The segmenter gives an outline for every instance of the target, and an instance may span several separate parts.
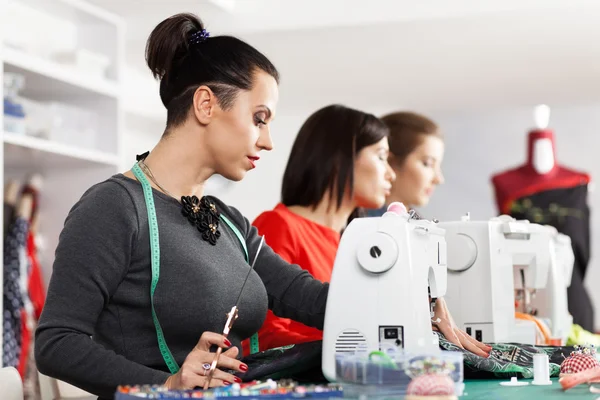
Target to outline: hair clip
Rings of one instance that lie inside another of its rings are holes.
[[[210,35],[210,33],[204,29],[202,29],[192,34],[190,37],[189,43],[192,45],[196,44],[201,43],[208,39]]]

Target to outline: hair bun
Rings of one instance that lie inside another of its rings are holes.
[[[203,32],[207,33],[201,21],[196,15],[189,13],[181,13],[164,20],[156,26],[150,35],[146,44],[146,62],[154,77],[158,79],[161,79],[169,75],[174,63],[178,58],[185,57],[189,48],[191,38],[199,32]]]

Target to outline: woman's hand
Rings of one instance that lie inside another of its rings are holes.
[[[451,315],[443,298],[437,298],[434,310],[434,321],[440,320],[438,322],[434,322],[434,326],[444,335],[447,340],[459,347],[467,350],[481,357],[488,358],[492,348],[476,340],[458,328],[455,323]]]
[[[225,348],[230,348],[219,356],[218,367],[226,369],[244,372],[248,370],[247,366],[236,359],[239,352],[238,347],[232,347],[230,342],[223,336],[219,334],[210,332],[204,332],[195,348],[189,353],[179,371],[167,379],[165,385],[168,389],[181,390],[193,389],[197,387],[203,387],[206,381],[210,366],[216,353],[210,352],[210,346],[215,345]],[[240,383],[241,379],[218,368],[214,372],[212,379],[210,383],[210,387],[231,385],[233,382]]]

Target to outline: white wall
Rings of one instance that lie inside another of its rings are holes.
[[[136,155],[152,150],[160,138],[164,129],[164,121],[160,121],[159,119],[153,120],[130,114],[127,114],[125,120],[125,126],[123,138],[121,144],[121,172],[131,169],[136,160]]]
[[[444,220],[455,219],[469,211],[473,219],[485,219],[497,214],[490,178],[495,173],[523,163],[526,158],[526,147],[527,133],[533,125],[533,108],[517,108],[474,114],[465,113],[460,115],[432,114],[443,129],[446,136],[446,155],[443,167],[446,183],[439,188],[434,196],[430,205],[423,210],[426,217]],[[557,144],[557,161],[563,165],[590,173],[593,179],[600,179],[600,164],[598,160],[600,145],[600,103],[598,104],[553,108],[549,126],[554,130]],[[596,314],[596,327],[600,330],[600,292],[597,288],[600,281],[600,259],[595,252],[600,246],[600,205],[600,193],[594,191],[587,199],[591,209],[591,262],[586,279],[586,283],[595,306]]]

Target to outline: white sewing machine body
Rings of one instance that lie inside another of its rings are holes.
[[[515,320],[515,289],[523,289],[522,280],[528,289],[541,289],[546,287],[551,258],[550,249],[551,235],[545,227],[525,221],[518,221],[505,215],[485,221],[471,221],[468,216],[459,221],[439,223],[439,227],[445,229],[448,249],[448,288],[445,299],[455,321],[459,327],[480,341],[491,342],[512,342],[536,344],[536,327],[533,321]]]
[[[443,230],[431,221],[413,219],[406,213],[387,212],[380,218],[359,218],[352,221],[343,233],[334,264],[328,296],[324,325],[322,368],[326,378],[334,382],[336,376],[335,355],[363,351],[404,349],[430,351],[439,350],[437,337],[432,330],[428,291],[430,287],[432,297],[442,297],[446,291],[446,244]]]
[[[541,318],[550,320],[552,337],[556,339],[560,339],[563,345],[565,345],[573,323],[573,318],[568,309],[568,300],[567,289],[571,283],[572,274],[575,260],[570,236],[559,233],[554,227],[546,226],[552,236],[551,247],[551,263],[546,287],[537,291],[536,295],[532,300],[532,305],[537,311],[537,316]]]

